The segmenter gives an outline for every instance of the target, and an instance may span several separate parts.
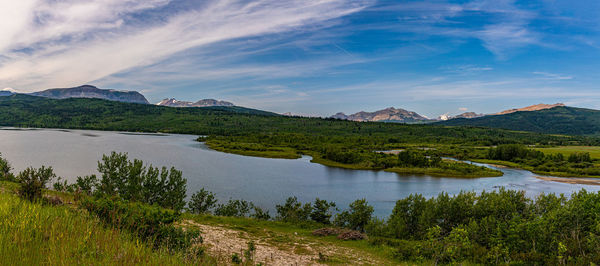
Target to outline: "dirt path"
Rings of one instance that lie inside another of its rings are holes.
[[[264,265],[324,265],[333,263],[336,264],[353,264],[382,265],[387,263],[368,257],[353,249],[331,245],[323,242],[311,240],[301,236],[274,232],[265,230],[259,234],[261,236],[252,235],[246,232],[220,226],[202,224],[189,220],[184,220],[181,226],[188,227],[192,226],[200,229],[204,241],[203,244],[207,249],[209,254],[214,257],[218,258],[219,262],[225,264],[231,264],[231,259],[233,254],[238,254],[242,259],[244,256],[244,251],[248,249],[248,242],[253,241],[256,248],[254,255],[254,264],[261,263]]]

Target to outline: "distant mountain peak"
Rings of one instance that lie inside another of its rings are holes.
[[[48,89],[43,91],[31,93],[31,95],[43,97],[59,99],[72,98],[95,98],[115,101],[136,103],[145,104],[150,104],[143,95],[136,91],[122,91],[110,89],[100,89],[92,85],[83,85],[78,87],[68,88],[62,88]]]
[[[161,106],[178,107],[199,107],[222,106],[235,106],[234,104],[230,102],[217,100],[213,99],[203,99],[196,102],[181,101],[177,100],[174,98],[165,98],[160,102],[156,104]]]
[[[539,104],[533,105],[521,108],[505,110],[501,112],[493,114],[494,115],[500,115],[512,113],[522,111],[536,111],[540,110],[549,109],[556,107],[562,106],[562,107],[566,106],[562,103],[550,104],[545,104],[541,103]]]
[[[374,122],[378,121],[385,122],[391,122],[410,123],[428,121],[429,119],[412,111],[408,111],[404,109],[392,107],[389,107],[384,109],[372,112],[361,111],[357,113],[349,115],[344,114],[343,112],[339,112],[330,117],[332,118],[356,121],[363,122],[370,121]]]
[[[465,112],[458,115],[452,116],[447,113],[439,116],[438,119],[444,121],[457,118],[466,118],[470,119],[471,118],[475,118],[485,116],[485,114],[480,114],[473,112]]]

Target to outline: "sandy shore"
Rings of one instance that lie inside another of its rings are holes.
[[[574,184],[595,185],[600,185],[600,179],[594,180],[595,179],[575,178],[571,178],[551,177],[546,177],[536,176],[536,178],[543,180],[550,181],[566,183],[570,184]]]

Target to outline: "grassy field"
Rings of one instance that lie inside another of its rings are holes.
[[[600,146],[559,146],[561,147],[541,148],[536,148],[536,150],[541,151],[548,154],[555,154],[560,153],[567,157],[571,154],[584,152],[588,152],[590,155],[592,159],[600,159]]]
[[[139,264],[150,265],[176,265],[189,264],[180,256],[161,250],[154,250],[125,232],[103,227],[97,219],[67,205],[61,206],[51,206],[32,203],[21,199],[15,195],[5,192],[0,192],[0,252],[1,264],[6,265],[131,265]]]
[[[55,206],[46,204],[34,203],[22,199],[15,194],[19,184],[0,180],[0,259],[0,265],[232,265],[232,255],[244,256],[244,248],[250,243],[256,243],[255,263],[298,265],[312,264],[341,265],[360,263],[370,265],[414,265],[398,262],[393,255],[394,248],[383,245],[372,245],[369,240],[348,241],[340,240],[334,236],[322,237],[312,235],[312,231],[323,226],[316,224],[295,225],[276,221],[265,221],[247,218],[206,215],[183,214],[177,226],[200,229],[207,255],[200,260],[188,257],[185,253],[153,248],[147,243],[128,232],[107,227],[98,218],[79,208],[77,200],[69,193],[46,190],[44,195],[60,197],[65,204]],[[255,265],[244,261],[241,265]]]

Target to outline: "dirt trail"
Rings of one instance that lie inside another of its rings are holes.
[[[251,235],[246,232],[220,226],[202,224],[189,220],[184,220],[181,226],[188,227],[192,226],[200,229],[203,240],[203,244],[211,256],[218,258],[220,263],[230,264],[232,255],[236,253],[241,257],[245,256],[243,251],[248,249],[248,242],[253,241],[256,248],[254,255],[254,263],[261,263],[264,265],[325,265],[331,263],[381,265],[386,264],[371,258],[366,257],[350,248],[340,247],[309,240],[301,236],[264,231],[264,235],[258,236]]]

